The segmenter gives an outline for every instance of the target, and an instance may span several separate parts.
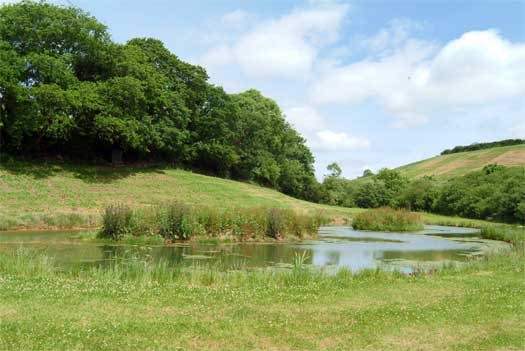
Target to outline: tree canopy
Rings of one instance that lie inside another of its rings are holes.
[[[161,41],[151,38],[134,38],[123,44],[113,42],[106,26],[81,9],[42,2],[24,1],[0,6],[0,147],[7,152],[34,156],[49,155],[96,160],[109,159],[114,150],[121,150],[125,161],[146,160],[160,160],[222,176],[252,181],[281,190],[288,194],[310,199],[317,184],[314,176],[313,165],[314,159],[303,138],[287,123],[279,106],[256,90],[251,90],[238,94],[228,94],[222,88],[209,83],[206,71],[201,67],[184,62],[168,50]]]

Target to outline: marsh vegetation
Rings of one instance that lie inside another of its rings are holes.
[[[355,215],[352,221],[353,228],[362,230],[386,231],[391,232],[405,232],[423,230],[423,221],[421,215],[401,209],[381,208],[377,209],[369,210]]]
[[[134,209],[122,204],[109,205],[105,208],[102,220],[102,226],[98,237],[118,240],[127,235],[136,236],[152,236],[159,235],[169,242],[176,240],[187,240],[193,237],[207,237],[226,238],[237,241],[268,238],[275,239],[284,239],[285,237],[300,238],[315,236],[319,227],[330,222],[330,218],[320,211],[306,211],[300,212],[289,209],[273,208],[217,208],[202,206],[192,206],[179,202],[171,202],[144,209]]]

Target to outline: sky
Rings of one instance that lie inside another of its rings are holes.
[[[182,59],[203,66],[210,76],[210,81],[234,93],[254,88],[277,101],[290,123],[304,136],[316,159],[316,174],[321,180],[329,163],[338,161],[345,176],[351,178],[361,175],[364,169],[391,168],[433,156],[452,146],[510,138],[525,138],[525,1],[493,0],[462,1],[442,0],[299,1],[283,0],[201,0],[195,1],[71,0],[66,3],[86,10],[108,26],[114,40],[123,43],[134,37],[154,37],[162,40],[170,50]]]

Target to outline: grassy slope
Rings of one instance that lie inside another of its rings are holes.
[[[355,210],[318,205],[287,196],[274,190],[240,182],[201,175],[181,170],[160,167],[142,168],[121,168],[65,165],[56,163],[41,163],[5,162],[0,165],[0,229],[20,227],[79,226],[97,225],[99,219],[100,211],[106,204],[120,202],[136,207],[153,205],[174,199],[193,204],[214,206],[245,207],[284,207],[300,210],[323,209],[330,213],[339,214],[352,214]]]
[[[466,173],[483,168],[486,164],[497,164],[509,166],[520,166],[525,167],[525,145],[514,145],[516,146],[498,147],[482,150],[458,153],[434,157],[429,159],[403,166],[398,169],[410,178],[415,178],[427,175],[433,175],[441,177],[449,177],[465,175]]]

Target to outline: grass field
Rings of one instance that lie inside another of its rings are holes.
[[[44,228],[93,227],[99,225],[101,212],[106,205],[113,203],[122,203],[134,208],[144,207],[175,200],[190,204],[214,207],[233,207],[237,208],[270,207],[289,208],[300,211],[323,209],[328,213],[334,215],[348,215],[356,210],[319,205],[292,198],[274,190],[246,183],[202,175],[182,170],[165,167],[132,167],[120,168],[86,165],[77,165],[37,162],[3,161],[0,165],[0,229],[19,228]]]
[[[428,175],[432,175],[440,177],[449,177],[460,176],[473,171],[481,169],[486,165],[491,164],[498,164],[508,166],[520,166],[525,167],[525,145],[517,145],[513,146],[499,147],[475,151],[457,153],[439,156],[407,165],[398,168],[402,173],[410,178],[416,178]]]

